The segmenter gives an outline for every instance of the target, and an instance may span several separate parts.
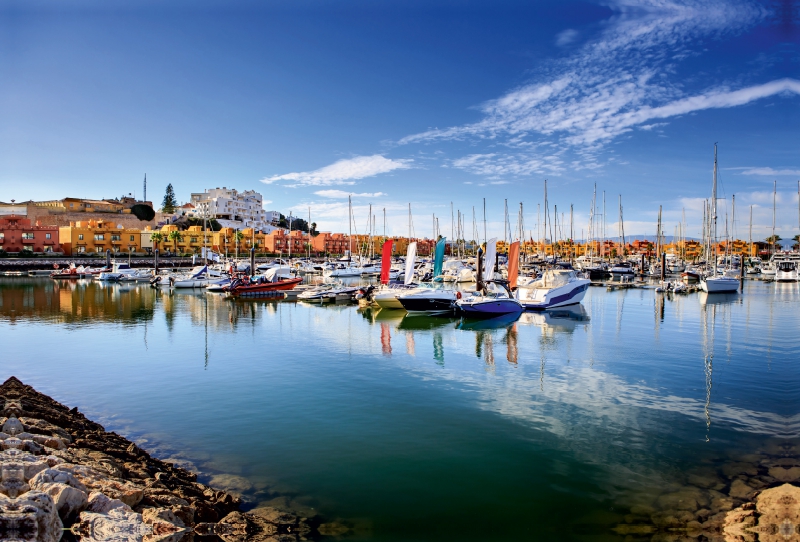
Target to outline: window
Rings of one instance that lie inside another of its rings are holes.
[[[94,240],[97,241],[101,241],[105,239],[104,234],[95,234],[94,236]]]
[[[190,240],[191,243],[196,243],[198,242],[198,238],[196,237],[191,237]]]
[[[111,240],[114,241],[120,241],[121,239],[121,235],[116,234],[112,234],[111,236]]]
[[[73,205],[75,204],[71,203],[69,204],[70,208],[72,208],[75,206]]]
[[[46,239],[51,239],[51,235],[50,233],[46,233],[45,236]]]
[[[0,232],[0,239],[4,239],[4,232]]]
[[[135,236],[134,235],[130,235],[130,240],[132,243],[135,239]]]
[[[86,247],[84,246],[81,246],[77,247],[77,252],[80,253],[85,253],[86,251]]]
[[[32,252],[34,251],[34,247],[31,245],[23,245],[23,250],[29,251]]]
[[[79,234],[78,236],[78,240],[84,240],[84,236],[83,234]]]
[[[45,246],[44,248],[44,252],[48,253],[52,253],[53,251],[53,247],[51,246]]]
[[[27,239],[31,240],[34,239],[34,233],[30,232],[23,232],[22,235],[22,239]]]

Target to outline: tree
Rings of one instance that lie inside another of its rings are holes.
[[[177,255],[178,251],[177,243],[183,240],[183,237],[180,231],[176,230],[174,230],[169,233],[168,238],[169,240],[173,241],[175,253],[176,253]]]
[[[800,249],[800,234],[796,235],[792,238],[793,242],[794,240],[793,249],[796,250]]]
[[[158,232],[155,232],[151,234],[150,239],[152,243],[153,241],[154,247],[154,248],[158,248],[158,246],[164,239],[164,237],[162,233]]]
[[[310,226],[310,233],[312,236],[316,236],[320,233],[317,230],[317,226],[316,222],[312,222]]]
[[[236,245],[236,258],[238,259],[239,246],[240,242],[244,239],[244,235],[241,231],[237,230],[234,234],[234,238]]]
[[[165,194],[164,198],[162,202],[162,212],[167,213],[173,213],[177,205],[174,190],[171,183],[167,185]]]
[[[778,242],[782,240],[780,236],[776,234],[777,235],[769,236],[766,240],[766,242],[774,247],[781,248],[781,246]]]
[[[152,221],[155,217],[155,212],[150,206],[142,204],[136,204],[131,207],[131,214],[132,214],[142,221]]]

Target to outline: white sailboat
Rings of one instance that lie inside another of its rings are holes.
[[[712,224],[711,239],[713,246],[712,272],[711,276],[702,278],[700,284],[702,290],[708,293],[733,293],[739,290],[739,278],[726,273],[719,275],[716,263],[717,259],[716,229],[717,225],[717,147],[715,143],[714,152],[714,159],[713,180],[711,210],[711,220]]]

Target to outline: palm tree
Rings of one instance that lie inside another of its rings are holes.
[[[796,249],[800,248],[800,234],[796,235],[792,238],[793,242],[794,240],[793,249],[798,250]]]
[[[164,237],[162,233],[158,232],[155,232],[151,234],[150,238],[151,242],[156,246],[153,248],[158,248],[159,244],[164,240]]]
[[[178,252],[177,243],[183,240],[183,237],[180,231],[176,230],[174,230],[169,233],[168,238],[169,240],[173,241],[175,251],[176,255]]]
[[[242,239],[244,239],[244,235],[241,231],[237,230],[234,234],[234,239],[236,243],[236,256],[237,260],[238,258],[239,245]]]

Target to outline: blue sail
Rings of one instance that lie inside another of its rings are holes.
[[[438,241],[435,248],[435,255],[433,275],[434,277],[438,276],[442,274],[443,265],[443,261],[445,250],[446,238],[442,237]]]

